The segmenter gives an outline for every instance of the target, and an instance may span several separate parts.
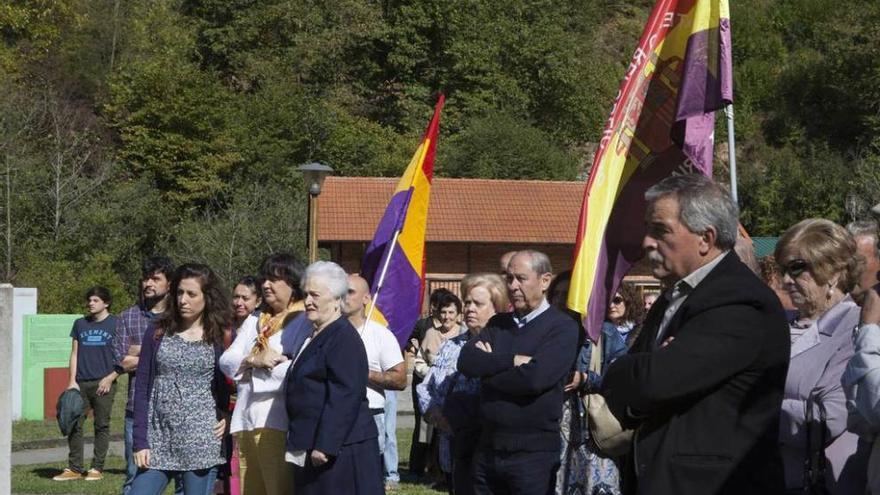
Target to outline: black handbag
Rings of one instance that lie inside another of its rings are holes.
[[[830,495],[826,482],[826,476],[827,460],[825,454],[825,446],[827,442],[827,428],[826,413],[821,401],[811,395],[805,403],[805,441],[806,453],[804,461],[804,480],[802,493],[806,495]],[[818,411],[818,418],[815,417],[814,410]]]

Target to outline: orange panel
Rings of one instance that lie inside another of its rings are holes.
[[[68,368],[48,368],[44,369],[44,419],[56,419],[56,405],[59,397],[66,388],[68,383]]]

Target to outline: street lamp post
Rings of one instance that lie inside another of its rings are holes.
[[[333,169],[326,165],[315,162],[299,165],[298,169],[303,173],[304,182],[307,188],[309,196],[308,209],[308,240],[309,262],[314,263],[317,259],[317,232],[318,214],[317,199],[321,192],[322,185],[326,176],[332,173]]]

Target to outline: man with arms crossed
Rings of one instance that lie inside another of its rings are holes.
[[[780,411],[789,358],[790,338],[784,312],[775,294],[732,252],[737,236],[737,208],[726,191],[699,174],[669,177],[647,191],[646,233],[643,243],[655,277],[673,282],[653,306],[629,354],[620,357],[607,368],[601,388],[610,409],[626,428],[637,428],[630,464],[622,469],[631,493],[682,495],[737,494],[779,494],[784,492],[783,470],[778,445]]]
[[[480,420],[482,431],[474,458],[474,494],[553,494],[560,453],[559,424],[563,400],[563,387],[574,362],[578,349],[578,325],[572,318],[548,303],[546,293],[552,278],[552,268],[546,255],[536,251],[518,251],[510,260],[506,274],[509,295],[514,312],[495,315],[476,338],[471,339],[463,348],[459,357],[458,369],[464,376],[481,378]]]

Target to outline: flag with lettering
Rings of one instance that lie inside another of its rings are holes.
[[[370,285],[375,299],[369,318],[386,326],[393,332],[401,346],[405,344],[420,314],[424,288],[425,262],[425,239],[435,153],[439,129],[440,114],[446,98],[441,94],[436,104],[433,116],[420,144],[398,184],[378,225],[373,239],[365,252],[361,266],[361,274]]]
[[[593,341],[599,336],[608,305],[625,274],[642,255],[641,241],[644,235],[645,190],[672,174],[701,173],[711,177],[714,145],[714,112],[732,103],[732,71],[729,9],[728,0],[658,0],[653,8],[615,100],[592,165],[581,209],[568,306],[582,315],[585,328]]]

